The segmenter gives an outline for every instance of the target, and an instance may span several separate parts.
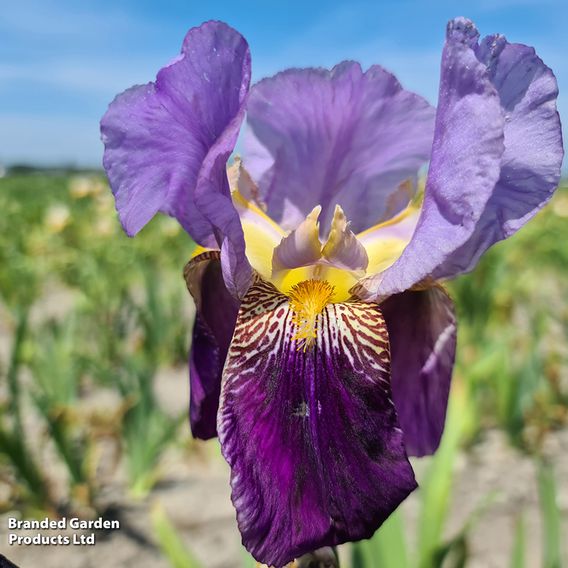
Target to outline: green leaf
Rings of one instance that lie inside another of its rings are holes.
[[[247,552],[247,550],[243,547],[241,550],[241,558],[242,556],[241,568],[256,568],[257,564],[253,557]]]
[[[561,556],[561,518],[559,509],[557,503],[557,494],[555,481],[552,466],[543,460],[539,463],[538,478],[540,504],[543,526],[543,568],[561,568],[562,563]]]
[[[525,540],[526,536],[525,523],[522,514],[517,520],[515,528],[515,533],[513,546],[511,560],[511,568],[525,568],[526,564],[525,555]]]
[[[403,523],[399,512],[395,511],[387,520],[375,534],[374,536],[365,543],[367,549],[366,553],[372,563],[366,566],[408,568],[409,564],[407,547],[405,539]]]
[[[165,511],[161,505],[156,503],[152,508],[150,514],[155,536],[161,551],[168,560],[172,568],[202,568],[202,566],[192,553],[187,549],[176,530],[174,526],[169,519]]]
[[[352,544],[351,561],[352,568],[378,568],[378,565],[374,562],[372,547],[369,540],[364,540]]]
[[[435,552],[441,545],[443,529],[449,507],[452,484],[454,462],[467,418],[467,394],[463,385],[456,381],[452,389],[444,434],[439,449],[432,459],[421,485],[422,506],[419,522],[419,538],[418,549],[419,567],[424,568],[429,568],[433,566]]]
[[[466,534],[465,532],[461,532],[457,537],[451,540],[446,544],[438,548],[433,555],[432,560],[432,566],[439,568],[465,568],[468,555],[468,550]]]

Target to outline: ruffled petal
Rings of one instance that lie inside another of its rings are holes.
[[[391,385],[393,398],[404,435],[404,443],[409,455],[420,456],[431,454],[437,449],[443,432],[456,347],[456,321],[453,302],[440,286],[423,290],[403,292],[390,297],[380,305],[388,328],[391,350]]]
[[[239,305],[229,293],[224,284],[220,262],[220,255],[218,251],[210,251],[193,258],[186,266],[184,273],[188,289],[194,299],[196,307],[196,317],[193,329],[190,356],[190,423],[193,436],[205,440],[217,436],[216,423],[220,392],[222,372],[235,324]]]
[[[477,59],[474,49],[479,35],[471,22],[461,19],[449,22],[442,60],[439,99],[433,145],[422,210],[413,238],[398,260],[381,274],[364,280],[358,293],[365,299],[378,299],[407,289],[426,278],[472,236],[499,177],[504,135],[504,117],[498,93],[492,83],[486,66]]]
[[[250,81],[250,53],[245,39],[230,27],[220,22],[209,22],[189,31],[184,41],[181,54],[174,62],[160,70],[155,82],[133,88],[115,98],[101,122],[102,139],[105,145],[104,163],[115,198],[120,219],[126,232],[132,237],[159,211],[174,216],[197,242],[205,246],[219,246],[222,251],[228,284],[235,293],[243,293],[250,278],[250,268],[244,256],[244,241],[237,214],[231,201],[225,168],[226,161],[234,147],[244,112],[244,107]]]
[[[416,486],[413,473],[405,453],[389,386],[389,357],[387,333],[379,306],[358,301],[327,305],[319,316],[315,345],[303,351],[292,338],[295,330],[288,299],[269,284],[258,282],[252,286],[242,303],[224,372],[218,428],[223,453],[231,467],[232,496],[244,545],[259,562],[278,567],[314,549],[369,537]]]
[[[400,183],[414,176],[429,156],[433,130],[434,109],[422,98],[403,89],[394,76],[376,65],[364,73],[356,62],[344,62],[331,69],[291,69],[259,82],[251,89],[247,118],[250,129],[246,139],[245,165],[260,187],[262,199],[267,203],[269,215],[288,228],[284,213],[299,210],[305,215],[317,204],[322,205],[321,226],[328,227],[332,219],[335,205],[340,204],[356,233],[398,212],[408,201],[400,203]]]
[[[433,274],[438,278],[447,278],[473,269],[480,257],[491,245],[512,235],[537,213],[548,201],[559,183],[563,153],[561,125],[556,106],[558,91],[557,83],[553,73],[536,54],[533,48],[524,45],[508,43],[503,36],[489,36],[482,41],[476,51],[478,59],[487,66],[492,83],[498,91],[506,119],[504,132],[505,146],[499,179],[474,232],[466,243],[453,253]]]

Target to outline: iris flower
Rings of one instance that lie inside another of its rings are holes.
[[[218,434],[223,454],[231,468],[232,499],[244,545],[259,562],[280,567],[310,550],[369,537],[417,485],[408,457],[434,453],[442,435],[456,345],[456,320],[452,301],[439,282],[471,270],[488,247],[518,231],[549,199],[558,184],[563,153],[554,74],[530,48],[494,34],[481,40],[473,23],[460,17],[449,23],[442,55],[438,108],[403,88],[392,74],[378,65],[363,71],[356,62],[343,62],[330,69],[289,69],[250,87],[251,63],[248,45],[239,33],[221,22],[208,22],[188,32],[179,56],[158,72],[156,80],[118,95],[101,121],[105,165],[125,233],[133,237],[158,211],[174,217],[200,246],[184,272],[197,308],[190,358],[190,416],[193,435],[206,439]],[[243,157],[228,165],[246,114]],[[422,201],[416,197],[421,168],[429,161]]]

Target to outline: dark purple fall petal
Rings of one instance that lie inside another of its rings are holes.
[[[217,246],[223,249],[227,267],[234,271],[229,274],[229,284],[240,290],[251,274],[246,274],[248,264],[244,256],[244,241],[237,214],[232,205],[225,170],[227,160],[234,147],[242,119],[250,80],[250,55],[247,43],[235,30],[220,22],[209,22],[189,31],[183,43],[181,56],[160,71],[155,82],[129,89],[113,101],[101,122],[101,134],[105,145],[104,164],[115,198],[120,219],[127,234],[134,235],[159,211],[174,216],[195,240],[205,246]]]
[[[190,356],[190,419],[191,429],[194,437],[206,440],[217,436],[216,422],[220,391],[222,371],[233,332],[239,305],[224,286],[219,253],[216,251],[203,253],[190,261],[184,271],[187,286],[195,302],[196,308],[196,317],[193,329]]]
[[[387,325],[391,351],[391,389],[400,424],[404,434],[404,444],[409,455],[422,456],[434,453],[438,446],[443,432],[456,347],[456,320],[452,301],[441,287],[436,286],[425,290],[409,291],[391,296],[380,306]]]
[[[379,306],[358,301],[327,305],[319,318],[319,333],[314,346],[304,351],[291,338],[294,331],[287,298],[279,293],[269,284],[257,281],[243,299],[223,376],[218,428],[223,453],[231,467],[232,496],[244,545],[259,562],[278,567],[316,548],[369,537],[416,486],[412,469],[407,459],[390,391],[388,338]]]
[[[484,39],[476,49],[478,59],[487,66],[492,83],[498,91],[506,119],[504,133],[505,151],[502,157],[500,177],[473,234],[466,243],[453,253],[434,273],[434,278],[448,278],[473,269],[481,256],[491,245],[512,235],[536,214],[551,197],[559,182],[563,155],[562,135],[559,115],[556,109],[557,83],[553,73],[536,54],[533,48],[524,45],[508,43],[503,36],[489,36]]]
[[[336,204],[340,204],[356,233],[383,219],[389,206],[387,202],[399,189],[401,182],[414,175],[428,159],[432,140],[434,109],[422,98],[403,89],[394,76],[377,65],[363,73],[358,63],[344,62],[330,70],[320,69],[291,69],[264,80],[252,87],[247,110],[249,128],[244,164],[258,184],[270,215],[287,227],[285,216],[299,211],[304,217],[318,204],[322,205],[321,227],[327,231]],[[407,201],[399,204],[400,209],[406,205]],[[389,216],[398,212],[389,210]]]

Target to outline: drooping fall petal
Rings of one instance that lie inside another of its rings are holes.
[[[239,304],[226,289],[223,279],[219,251],[204,252],[190,261],[185,268],[184,273],[188,289],[194,299],[196,307],[196,317],[193,328],[190,355],[190,421],[193,437],[207,439],[217,436],[216,423],[220,392],[222,372],[235,324]]]
[[[387,325],[391,349],[391,385],[393,398],[404,435],[405,446],[409,455],[420,456],[431,454],[438,448],[444,427],[456,347],[456,320],[452,301],[440,286],[436,286],[422,290],[408,291],[391,296],[380,306]]]
[[[223,453],[231,467],[232,498],[244,544],[259,562],[278,567],[314,549],[369,537],[416,486],[412,470],[406,456],[390,391],[388,338],[379,306],[356,301],[325,306],[317,320],[317,336],[312,346],[302,350],[293,338],[295,330],[289,299],[269,284],[260,281],[252,286],[242,303],[224,372],[218,426]]]

